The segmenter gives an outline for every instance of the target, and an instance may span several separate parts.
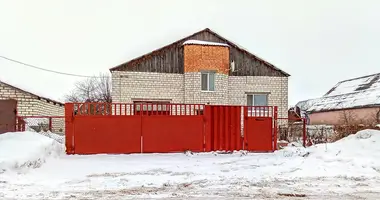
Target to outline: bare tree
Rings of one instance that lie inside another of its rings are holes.
[[[348,110],[343,110],[342,112],[341,110],[340,117],[340,124],[345,125],[350,125],[357,124],[358,122],[356,115],[352,111]]]
[[[99,102],[110,103],[112,102],[111,93],[111,81],[110,77],[106,74],[100,74],[100,75],[96,77],[92,77],[78,82],[75,84],[75,88],[68,94],[65,96],[66,102],[76,102],[80,103],[87,102]]]
[[[373,118],[373,122],[374,120],[375,125],[378,124],[380,124],[380,108],[378,108],[374,113]]]

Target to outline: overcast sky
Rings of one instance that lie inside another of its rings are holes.
[[[0,55],[5,56],[48,69],[84,75],[92,75],[107,71],[111,67],[148,52],[207,27],[240,45],[290,74],[289,89],[289,103],[294,104],[301,100],[318,97],[324,94],[340,80],[380,72],[380,0],[351,1],[347,0],[317,0],[313,1],[295,0],[260,0],[231,0],[227,1],[219,0],[161,0],[85,1],[70,0],[54,1],[35,1],[0,0]],[[81,78],[59,75],[32,69],[0,59],[0,79],[54,98],[61,97],[72,88],[73,83]]]

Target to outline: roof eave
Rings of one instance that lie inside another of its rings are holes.
[[[317,110],[305,111],[310,114],[316,113],[333,112],[337,111],[350,110],[366,108],[380,108],[380,104],[368,104],[370,105],[357,106],[345,108],[333,109],[325,109]]]
[[[2,83],[8,86],[16,89],[21,91],[25,93],[27,93],[38,98],[44,99],[48,101],[50,101],[54,103],[59,104],[63,106],[64,104],[64,103],[48,98],[38,95],[28,91],[22,89],[15,86],[9,84],[2,81],[0,81]]]

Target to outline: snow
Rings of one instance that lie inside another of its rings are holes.
[[[0,158],[6,157],[7,163],[19,162],[21,153],[23,162],[37,158],[46,160],[46,163],[31,168],[23,172],[15,173],[18,168],[11,168],[0,175],[0,198],[29,199],[43,198],[54,199],[101,199],[169,198],[174,197],[180,199],[195,197],[201,198],[222,197],[257,199],[269,198],[274,199],[288,199],[278,194],[297,194],[306,195],[307,199],[356,199],[364,197],[377,199],[380,195],[380,131],[372,130],[365,130],[331,144],[321,144],[307,148],[296,146],[289,146],[274,153],[249,153],[241,151],[228,154],[215,152],[210,153],[144,154],[118,155],[61,155],[55,150],[46,150],[59,143],[36,133],[7,133],[0,138]],[[58,158],[52,158],[47,152],[57,152]],[[15,157],[8,153],[15,150]],[[3,145],[10,142],[14,145]],[[32,152],[40,152],[39,156]]]
[[[337,109],[353,108],[358,107],[369,105],[380,105],[380,74],[374,74],[376,75],[367,76],[355,79],[344,81],[339,83],[327,94],[320,98],[312,99],[300,102],[296,105],[303,110],[310,112],[315,111],[319,111]]]
[[[54,140],[34,132],[12,132],[10,133],[0,134],[0,172],[11,170],[18,170],[26,168],[35,168],[41,166],[45,162],[47,158],[59,156],[60,154],[64,153],[64,147],[59,143]]]
[[[36,96],[58,102],[61,102],[58,100],[59,99],[52,96],[47,92],[44,92],[44,90],[37,90],[33,87],[27,86],[30,84],[22,84],[23,81],[16,81],[5,76],[0,75],[0,84],[3,83],[10,86],[15,87],[24,91],[32,94]]]
[[[218,46],[224,46],[228,47],[229,45],[224,43],[220,43],[212,42],[197,40],[188,40],[184,42],[183,45],[193,44],[202,45]]]

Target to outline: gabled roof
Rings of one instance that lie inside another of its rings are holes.
[[[203,32],[207,32],[219,38],[224,41],[227,45],[235,48],[242,52],[247,54],[256,59],[262,62],[267,66],[277,71],[278,71],[286,76],[290,76],[289,74],[283,71],[272,64],[257,56],[247,51],[247,50],[240,46],[235,43],[231,42],[231,41],[226,39],[208,28],[205,29],[197,32],[191,35],[176,41],[170,44],[160,48],[136,58],[124,63],[110,69],[110,71],[112,71],[119,70],[123,65],[127,65],[138,62],[144,59],[144,58],[160,52],[164,50],[173,46],[180,45],[182,45],[186,40],[190,40],[194,36]]]
[[[0,79],[0,83],[1,83],[9,87],[13,88],[22,92],[27,93],[38,98],[47,100],[48,101],[61,105],[64,105],[64,103],[54,100],[50,98],[47,98],[37,94],[38,93],[27,91],[29,90],[22,89],[21,87],[17,86],[14,85],[16,84],[10,84],[5,82],[1,80]]]
[[[304,110],[308,112],[319,112],[337,110],[355,108],[376,107],[380,107],[380,73],[346,80],[340,82],[327,92],[323,97],[299,102],[297,106]]]

